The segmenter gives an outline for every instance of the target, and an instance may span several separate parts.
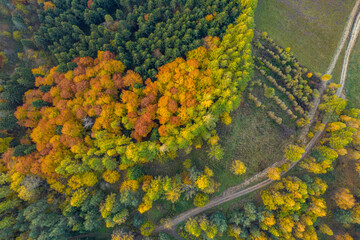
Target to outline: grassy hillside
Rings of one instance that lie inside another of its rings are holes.
[[[359,108],[360,106],[360,76],[359,78],[360,71],[359,67],[360,63],[360,41],[359,38],[355,46],[351,55],[350,60],[346,82],[345,89],[346,98],[348,99],[350,108],[351,107],[355,107]]]
[[[153,164],[146,169],[147,174],[156,175],[173,175],[182,171],[182,163],[184,159],[191,159],[195,165],[201,169],[206,166],[210,167],[213,170],[216,177],[216,181],[220,183],[219,190],[215,195],[218,195],[228,188],[239,184],[248,178],[263,170],[272,164],[282,159],[283,155],[283,148],[288,144],[293,142],[286,127],[277,125],[267,116],[265,111],[255,107],[254,103],[244,98],[244,104],[235,112],[231,115],[233,122],[229,125],[220,124],[217,128],[221,141],[221,145],[224,149],[224,158],[220,161],[213,160],[209,159],[208,155],[209,147],[205,146],[199,149],[192,150],[190,154],[185,156],[183,154],[170,163],[158,164]],[[186,201],[181,201],[172,205],[169,201],[161,200],[147,213],[148,218],[157,223],[164,215],[175,215],[194,207],[192,200]],[[230,169],[232,161],[236,159],[240,160],[247,166],[247,172],[241,176],[237,176],[231,173]],[[237,199],[227,205],[221,205],[221,209],[238,201]],[[220,239],[231,239],[226,236]]]
[[[205,146],[199,149],[193,149],[189,155],[182,154],[170,164],[167,163],[150,166],[147,170],[149,174],[175,174],[181,172],[183,168],[182,165],[183,160],[190,159],[200,168],[208,166],[213,170],[217,180],[220,184],[219,193],[230,187],[239,184],[245,179],[252,176],[278,161],[283,157],[283,147],[294,140],[290,137],[291,133],[295,133],[295,130],[282,126],[276,124],[267,116],[265,111],[255,107],[254,103],[245,98],[244,103],[238,110],[231,115],[233,122],[229,125],[219,124],[217,131],[220,137],[220,143],[224,150],[224,158],[220,161],[209,159],[208,155],[209,147]],[[247,171],[244,175],[238,176],[233,175],[230,170],[232,161],[236,159],[240,160],[247,166]]]
[[[262,31],[266,31],[277,43],[284,47],[289,46],[303,65],[309,67],[312,71],[319,72],[325,72],[330,62],[334,52],[337,46],[345,25],[347,21],[347,17],[350,13],[355,3],[355,0],[304,0],[300,1],[290,0],[260,0],[256,11],[255,18],[256,26]]]

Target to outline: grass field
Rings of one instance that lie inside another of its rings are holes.
[[[348,70],[348,74],[346,79],[345,92],[346,97],[348,101],[348,105],[349,107],[353,107],[360,108],[360,67],[359,69],[360,63],[360,40],[358,39],[356,44],[351,54],[349,66]]]
[[[208,147],[206,143],[201,149],[195,149],[188,155],[184,156],[180,156],[173,160],[163,163],[154,164],[145,170],[147,174],[159,175],[174,175],[183,171],[182,162],[186,159],[191,159],[193,163],[198,169],[203,170],[206,165],[213,170],[216,181],[221,184],[215,195],[219,194],[229,187],[239,184],[245,179],[250,177],[268,167],[273,163],[282,159],[283,155],[283,150],[288,143],[294,140],[290,137],[289,132],[275,123],[267,116],[265,111],[255,107],[255,105],[247,100],[243,100],[244,104],[235,112],[231,115],[233,120],[230,125],[218,124],[217,131],[221,140],[221,145],[224,149],[225,156],[221,161],[211,160],[208,156]],[[191,200],[187,201],[179,201],[173,205],[167,201],[158,201],[154,206],[146,215],[153,221],[157,222],[165,215],[175,215],[194,207]],[[231,173],[230,169],[232,161],[236,159],[243,161],[247,168],[247,172],[241,176],[237,176]]]
[[[270,166],[272,164],[282,159],[283,155],[283,149],[293,140],[290,136],[289,131],[279,126],[266,116],[266,111],[256,108],[254,104],[246,99],[241,107],[231,115],[233,120],[230,125],[218,124],[217,131],[221,140],[221,145],[224,149],[224,158],[220,161],[212,160],[208,158],[208,148],[206,144],[200,149],[195,149],[188,155],[179,157],[163,164],[154,165],[150,168],[146,169],[147,174],[174,175],[181,172],[183,168],[182,165],[183,160],[189,158],[198,168],[202,170],[207,166],[213,169],[216,181],[221,184],[215,195],[219,194],[229,187],[239,184],[245,179],[250,177]],[[191,200],[189,201],[179,201],[173,205],[167,201],[158,201],[154,206],[146,215],[153,221],[157,222],[165,215],[175,215],[194,207]],[[243,161],[247,168],[247,172],[241,176],[237,176],[231,173],[230,169],[232,161],[236,159]],[[220,206],[224,209],[224,204]],[[232,203],[239,201],[235,200]]]
[[[244,100],[245,104],[241,107],[232,115],[234,121],[228,126],[221,126],[218,130],[225,153],[224,159],[220,163],[212,160],[209,167],[214,168],[216,178],[221,180],[220,192],[231,186],[238,184],[244,179],[249,177],[268,167],[273,163],[280,160],[283,155],[282,149],[286,146],[289,140],[289,135],[284,134],[286,131],[268,118],[265,111],[255,107],[253,103],[249,103],[248,100]],[[248,170],[243,176],[234,176],[229,170],[231,166],[231,162],[236,159],[243,161]],[[207,156],[203,154],[197,158],[202,163],[206,162]]]
[[[294,0],[259,0],[255,16],[256,27],[262,31],[266,31],[277,43],[283,47],[290,47],[295,54],[300,63],[315,72],[319,72],[324,73],[328,66],[336,49],[348,17],[356,1],[354,0]]]
[[[297,135],[294,122],[291,124],[279,126],[267,116],[266,111],[256,107],[253,102],[244,97],[242,105],[236,111],[231,114],[232,122],[230,125],[225,125],[219,121],[217,128],[217,132],[220,138],[220,144],[224,151],[224,155],[223,159],[219,161],[208,158],[209,146],[205,142],[200,149],[193,149],[190,154],[186,155],[182,152],[179,153],[179,157],[173,160],[168,160],[163,163],[153,163],[145,170],[147,174],[156,175],[173,175],[181,173],[184,169],[181,163],[186,159],[191,159],[193,164],[201,171],[207,166],[214,171],[215,180],[221,184],[219,188],[218,194],[229,187],[234,186],[240,183],[245,179],[263,170],[283,158],[283,150],[289,143],[294,141],[293,135]],[[240,176],[236,176],[230,171],[231,165],[233,160],[241,160],[247,168],[246,173]],[[266,105],[270,105],[272,111],[278,111],[277,115],[285,119],[286,115],[278,106],[271,102]],[[247,96],[247,90],[242,95]],[[254,78],[259,78],[257,74]]]
[[[332,76],[332,81],[336,83],[338,83],[339,82],[342,69],[343,62],[346,50],[345,46],[342,50],[338,60],[333,71]]]
[[[203,169],[206,165],[213,169],[217,180],[221,185],[218,192],[221,192],[229,187],[239,184],[245,179],[261,171],[269,166],[283,157],[283,153],[282,149],[291,141],[289,132],[285,130],[268,118],[265,111],[255,107],[255,105],[246,99],[241,107],[231,115],[233,120],[231,124],[227,126],[223,124],[218,124],[220,125],[217,129],[221,142],[221,145],[224,149],[224,157],[221,161],[211,160],[208,156],[208,146],[204,145],[203,149],[196,149],[182,159],[190,158],[195,163],[198,168]],[[241,160],[247,168],[247,172],[241,176],[236,176],[230,172],[231,164],[233,160]]]

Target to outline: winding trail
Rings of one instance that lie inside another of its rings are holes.
[[[326,74],[332,75],[332,74],[337,62],[350,34],[351,31],[353,33],[350,35],[353,35],[355,29],[356,28],[351,26],[354,26],[354,20],[357,24],[358,20],[358,19],[355,20],[359,11],[360,1],[358,0],[355,4],[355,5],[350,14],[349,19],[346,26],[344,30],[338,46],[330,64],[326,72]],[[323,82],[320,87],[319,90],[319,97],[313,101],[315,102],[314,103],[312,108],[309,112],[309,116],[310,122],[304,129],[300,137],[302,141],[304,139],[306,134],[308,133],[310,128],[313,124],[315,120],[316,113],[321,100],[321,97],[324,93],[326,89],[327,83]],[[347,48],[346,53],[350,54],[352,50],[352,46],[351,49]],[[345,63],[343,61],[343,65],[342,69],[344,69],[344,65]],[[346,68],[347,70],[347,66],[346,64]],[[342,88],[341,86],[341,90],[342,92]],[[344,60],[345,62],[345,57]]]
[[[348,18],[350,18],[349,19],[343,33],[338,46],[332,60],[326,73],[331,75],[335,67],[342,50],[345,45],[347,39],[349,35],[354,22],[354,20],[358,12],[360,4],[360,1],[358,0],[355,4],[353,9]]]
[[[156,227],[153,233],[157,233],[162,231],[170,233],[178,239],[183,239],[176,234],[173,234],[178,224],[193,216],[226,202],[251,193],[263,188],[274,181],[268,178],[252,186],[248,187],[251,184],[264,177],[267,177],[267,168],[265,170],[246,180],[242,183],[236,186],[228,188],[228,189],[218,196],[211,199],[208,204],[201,208],[197,207],[184,212],[174,218],[169,220],[172,224],[172,229],[168,229],[163,225]],[[331,75],[350,34],[350,37],[347,46],[343,63],[341,75],[339,83],[341,85],[335,94],[339,97],[341,97],[345,83],[350,55],[355,44],[360,31],[360,16],[359,12],[360,0],[358,0],[349,16],[348,22],[330,65],[326,73]],[[310,123],[302,132],[301,137],[306,135],[315,119],[316,113],[322,96],[326,89],[327,84],[325,81],[321,86],[319,92],[319,97],[315,99],[313,108],[309,112]],[[324,130],[316,134],[306,146],[305,152],[300,160],[292,163],[287,171],[280,175],[284,175],[297,165],[297,163],[305,157],[318,142],[325,131],[326,127]],[[281,166],[285,161],[284,159],[275,163],[271,167]],[[324,122],[325,126],[328,122]]]
[[[347,50],[344,57],[341,74],[339,82],[340,86],[341,85],[337,90],[336,95],[340,97],[341,93],[342,94],[345,84],[348,69],[348,65],[350,60],[350,56],[353,49],[356,43],[360,30],[360,14],[358,14],[354,27],[354,29],[352,32],[347,49]]]

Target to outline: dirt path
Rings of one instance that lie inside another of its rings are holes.
[[[267,176],[267,168],[265,170],[248,179],[241,184],[230,188],[225,191],[220,195],[211,199],[207,205],[201,208],[197,207],[184,212],[172,219],[171,220],[173,228],[174,228],[180,223],[189,218],[198,214],[221,204],[261,189],[273,182],[273,180],[267,179],[255,185],[248,187],[251,183],[255,182],[262,178]],[[358,14],[358,9],[360,5],[360,0],[356,2],[356,3],[349,17],[348,23],[344,31],[338,47],[328,69],[327,74],[331,75],[342,50],[345,45],[346,41],[350,35],[342,67],[342,72],[340,80],[341,87],[337,91],[336,95],[340,98],[345,83],[349,59],[350,55],[360,31],[360,14]],[[306,144],[305,152],[300,160],[291,164],[288,170],[281,175],[285,174],[289,171],[300,161],[306,156],[320,139],[326,129],[317,133],[307,145]],[[326,82],[321,86],[319,98],[314,103],[313,109],[310,111],[309,116],[312,122],[314,121],[317,109],[320,102],[320,99],[326,88]],[[166,231],[165,227],[161,225],[154,230],[154,234],[161,231]],[[282,160],[272,165],[272,167],[281,165],[285,160]],[[307,133],[309,128],[303,132]]]
[[[354,26],[354,30],[352,31],[347,49],[347,50],[344,57],[342,69],[340,78],[339,83],[341,85],[337,90],[336,95],[340,97],[343,91],[345,84],[348,68],[348,66],[350,58],[351,53],[356,43],[358,35],[359,35],[360,27],[360,14],[359,14],[356,19],[356,22]]]
[[[208,204],[201,208],[199,207],[188,210],[177,216],[171,220],[172,224],[174,227],[178,224],[189,218],[207,210],[226,202],[230,201],[239,197],[244,196],[251,193],[263,188],[268,185],[274,181],[270,179],[267,179],[263,181],[245,189],[240,190],[228,195],[222,195],[215,197],[210,200]],[[325,128],[324,130],[316,134],[313,138],[308,144],[302,158],[297,162],[292,163],[288,170],[280,175],[284,175],[300,161],[310,152],[312,148],[320,139],[322,135],[325,131]],[[160,226],[153,231],[158,232],[166,230],[164,226]]]
[[[326,72],[326,74],[332,75],[332,74],[337,62],[351,32],[353,32],[354,20],[356,23],[359,19],[356,19],[360,4],[360,0],[358,0],[355,4],[354,8],[350,14],[349,19],[346,26],[344,30],[338,46],[330,64]],[[313,124],[315,120],[316,113],[321,100],[321,97],[324,93],[326,89],[327,83],[323,82],[319,89],[319,96],[318,98],[314,100],[312,109],[309,111],[309,115],[308,116],[310,120],[310,122],[303,130],[302,134],[300,134],[300,139],[303,141],[310,128]],[[352,52],[352,47],[351,49],[349,52]],[[347,65],[346,68],[347,70]]]
[[[341,39],[335,53],[333,58],[326,73],[331,75],[335,67],[342,50],[345,45],[347,39],[349,35],[353,25],[353,23],[355,19],[358,12],[358,9],[360,5],[360,1],[358,0],[355,4],[353,9],[348,18],[350,18],[349,19],[345,28]]]

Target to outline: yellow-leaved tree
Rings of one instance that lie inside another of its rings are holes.
[[[281,177],[280,173],[281,175],[281,169],[276,167],[274,168],[269,168],[268,171],[268,177],[272,180],[280,180]]]
[[[355,199],[353,195],[351,193],[349,189],[345,188],[341,188],[335,193],[334,198],[335,201],[338,207],[345,210],[347,209],[351,209],[355,204]]]
[[[303,148],[296,145],[288,145],[285,150],[284,153],[285,151],[284,157],[290,161],[293,162],[295,162],[301,159],[302,156],[305,151]]]
[[[238,160],[234,160],[232,163],[231,170],[233,174],[237,175],[241,175],[245,173],[246,171],[246,167],[242,161]]]

